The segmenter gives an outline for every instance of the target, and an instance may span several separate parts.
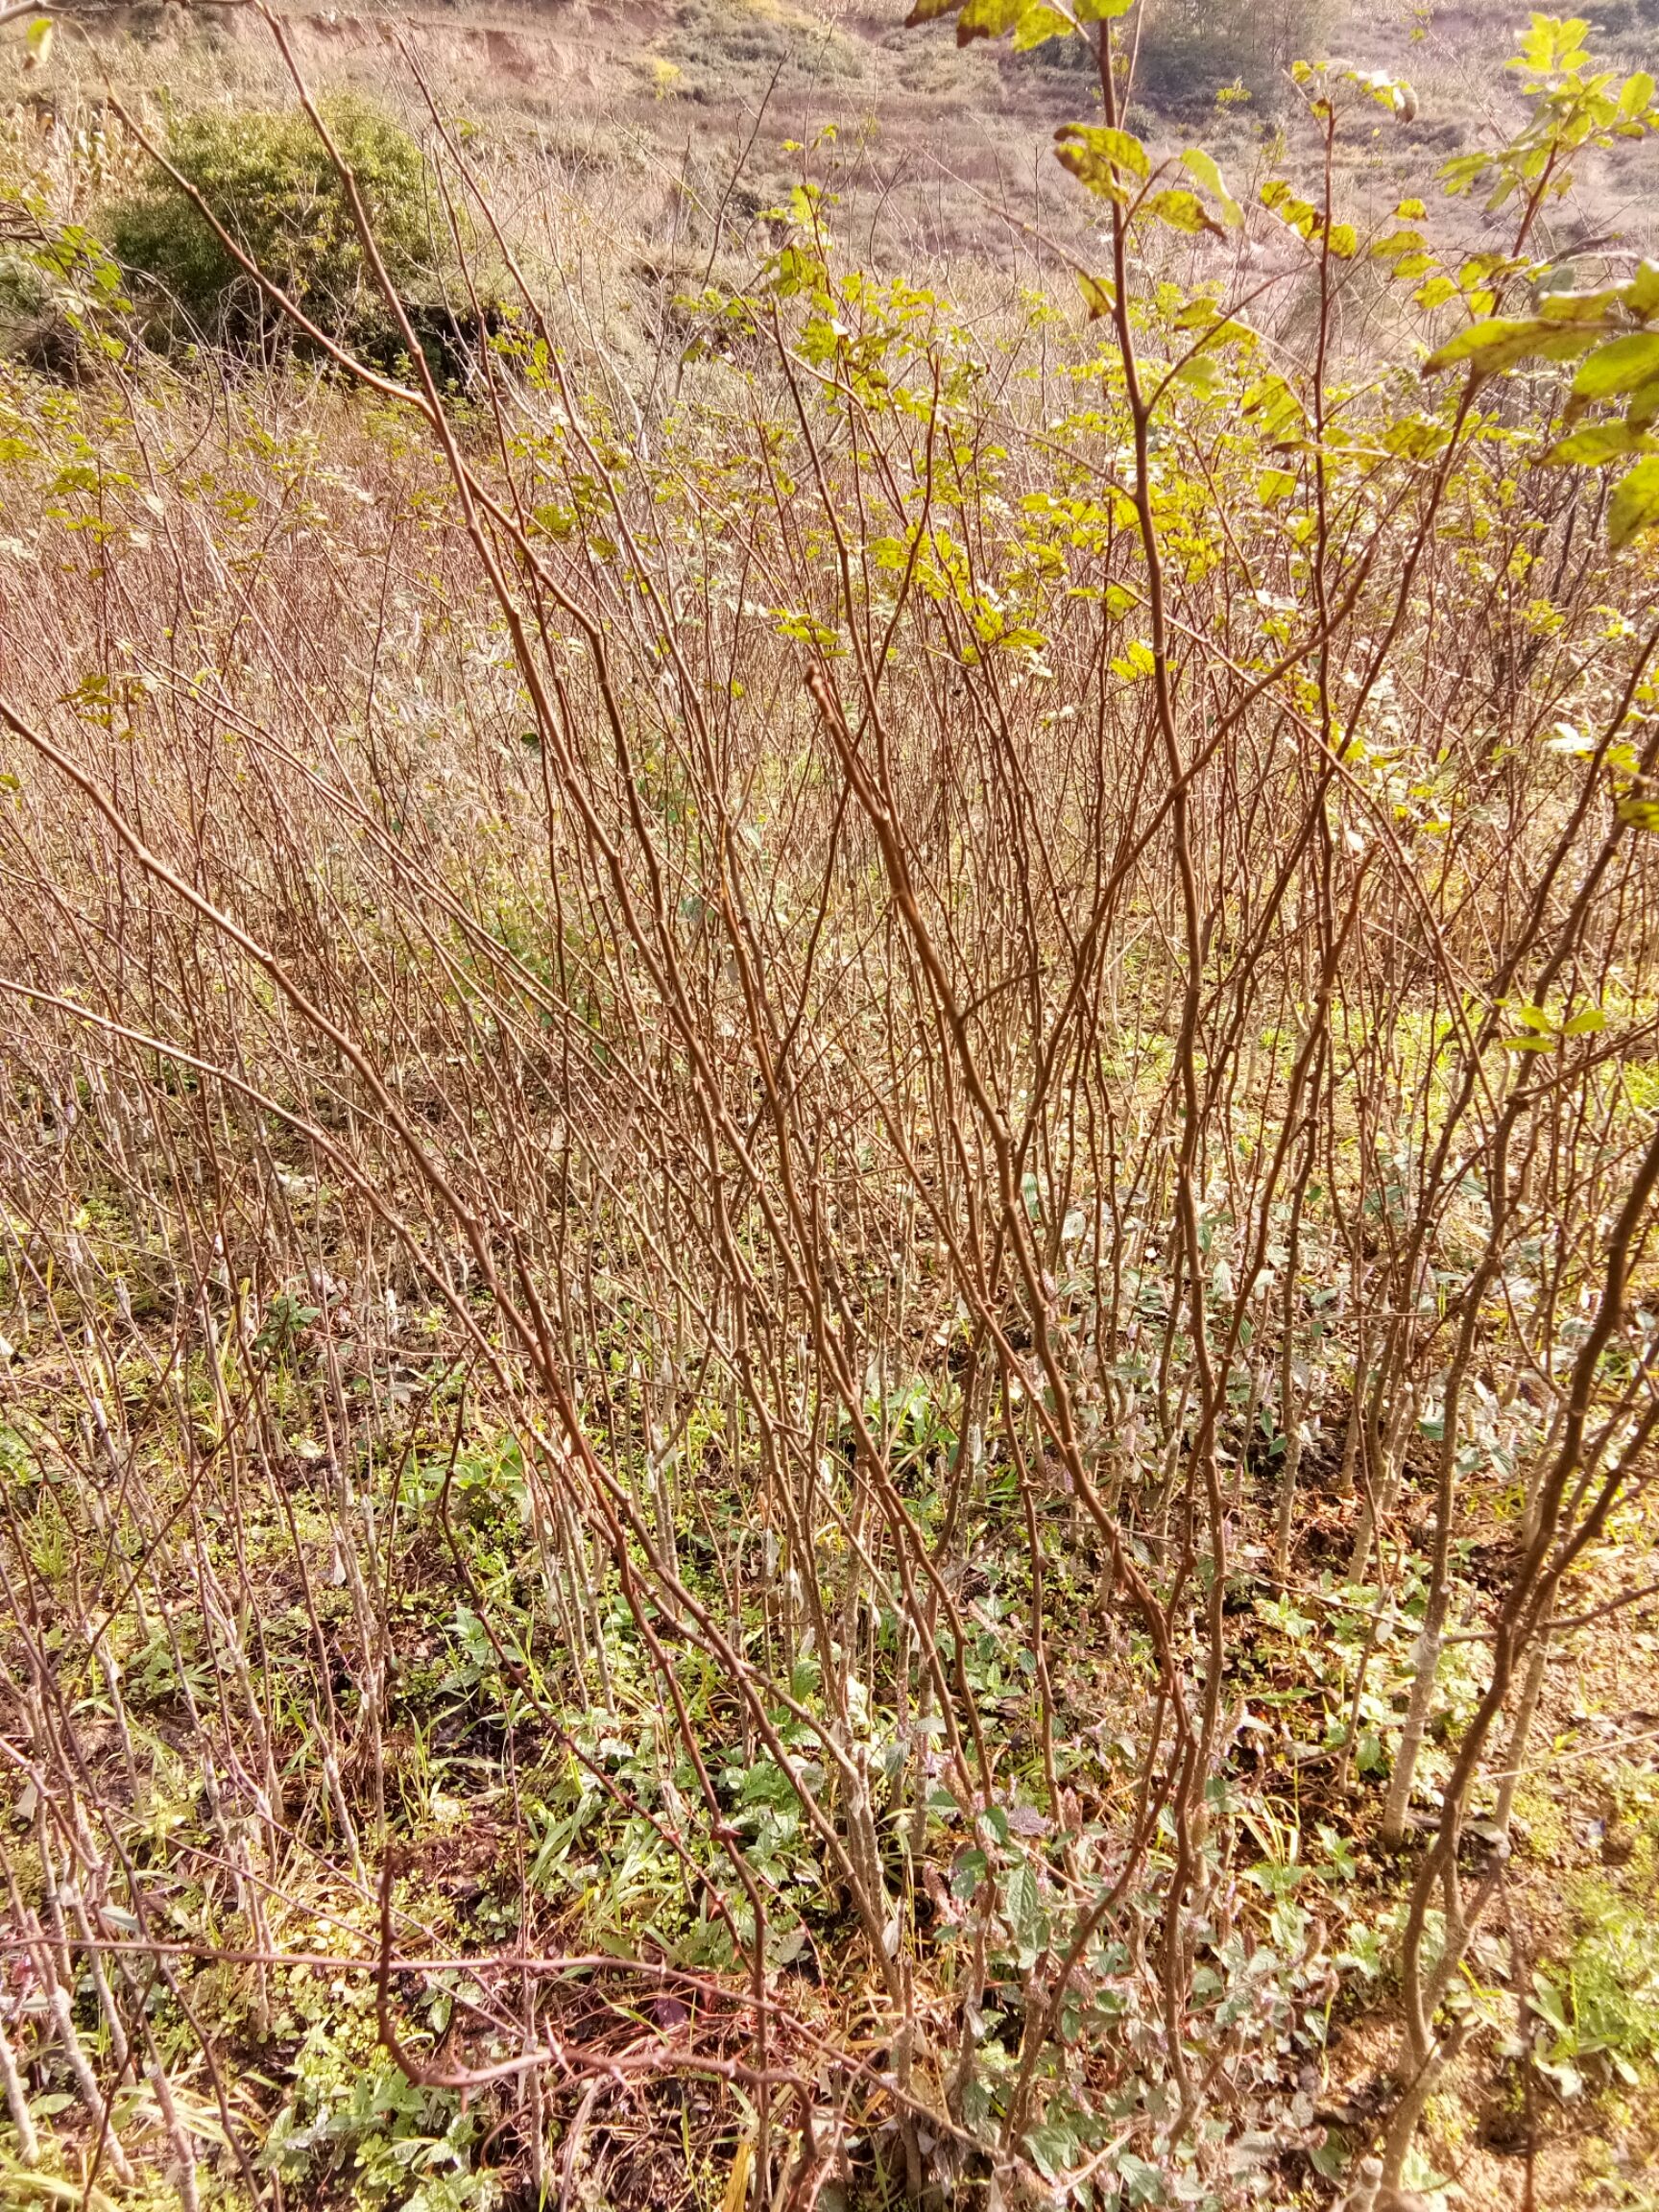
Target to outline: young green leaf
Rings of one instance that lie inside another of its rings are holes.
[[[1649,449],[1653,442],[1624,421],[1584,426],[1556,444],[1545,457],[1547,465],[1599,466],[1612,459]]]
[[[1558,19],[1534,12],[1527,32],[1522,37],[1518,56],[1508,64],[1511,68],[1543,76],[1567,74],[1581,67],[1590,59],[1580,40],[1591,26],[1586,18]]]
[[[1599,348],[1583,362],[1575,378],[1573,390],[1575,398],[1603,398],[1628,393],[1659,374],[1659,330],[1630,333]]]
[[[1057,159],[1093,192],[1121,204],[1129,198],[1129,182],[1145,179],[1150,173],[1150,160],[1141,141],[1126,132],[1102,126],[1088,126],[1073,123],[1062,126],[1055,132]]]
[[[1531,355],[1551,359],[1569,358],[1590,342],[1590,334],[1541,317],[1523,318],[1492,318],[1470,325],[1431,354],[1423,366],[1424,375],[1465,363],[1483,375],[1507,368]]]
[[[1188,234],[1207,232],[1216,236],[1224,235],[1221,225],[1209,215],[1195,193],[1184,188],[1170,188],[1154,193],[1144,203],[1145,211],[1169,228]]]
[[[1609,541],[1615,549],[1624,546],[1639,535],[1659,525],[1659,454],[1641,461],[1621,480],[1612,496],[1608,516]]]
[[[1115,289],[1111,281],[1103,277],[1079,273],[1078,280],[1087,308],[1087,319],[1092,322],[1110,315],[1116,303]]]
[[[1232,228],[1242,223],[1242,210],[1228,189],[1219,166],[1212,156],[1202,149],[1193,148],[1182,153],[1182,164],[1219,205],[1224,223]]]

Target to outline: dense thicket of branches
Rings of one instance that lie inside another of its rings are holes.
[[[1559,429],[1555,380],[1419,382],[1411,338],[1447,336],[1431,240],[1368,250],[1317,189],[1233,228],[1221,180],[1073,136],[1071,166],[1108,191],[1114,255],[1080,332],[1045,303],[977,314],[841,257],[809,184],[750,288],[687,302],[649,396],[584,373],[531,285],[465,396],[382,374],[208,384],[130,359],[75,397],[16,375],[4,388],[12,550],[0,646],[10,771],[0,830],[7,1338],[5,1578],[12,1954],[37,2001],[4,2017],[11,2158],[46,2158],[30,2088],[58,2078],[103,2188],[151,2160],[183,2196],[314,2202],[326,2183],[430,2205],[487,2201],[493,2169],[558,2201],[610,2111],[614,2191],[688,2203],[739,2162],[726,2202],[811,2203],[834,2186],[1289,2201],[1321,2137],[1303,2069],[1372,1957],[1301,1885],[1321,1821],[1337,1875],[1357,1837],[1412,1844],[1387,1951],[1404,2037],[1370,2139],[1397,2182],[1421,2104],[1485,2017],[1458,1973],[1498,1899],[1560,1590],[1649,1476],[1655,932],[1652,557],[1606,550],[1596,477],[1537,465]],[[1476,312],[1510,308],[1535,278],[1527,189]],[[483,235],[491,206],[434,117],[434,176]],[[1370,89],[1313,79],[1315,138]]]

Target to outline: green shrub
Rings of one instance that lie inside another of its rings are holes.
[[[327,153],[302,110],[200,113],[174,126],[167,156],[242,250],[329,335],[373,346],[390,334],[391,319],[365,258],[344,185]],[[276,339],[283,320],[215,233],[188,194],[160,170],[145,193],[114,210],[111,243],[148,314],[151,333],[165,342],[197,335],[242,348]],[[353,96],[324,103],[325,120],[358,180],[388,272],[400,291],[430,290],[434,264],[425,158],[415,139],[395,121]]]

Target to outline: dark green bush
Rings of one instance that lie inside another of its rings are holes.
[[[1218,94],[1238,86],[1257,109],[1271,111],[1283,103],[1290,62],[1321,56],[1331,9],[1328,0],[1144,0],[1139,38],[1123,42],[1135,50],[1134,97],[1163,114],[1183,115],[1213,108]],[[1030,58],[1039,68],[1094,78],[1097,67],[1092,40],[1055,37],[1034,50]],[[1635,4],[1659,7],[1659,0],[1635,0]]]
[[[330,336],[377,347],[390,335],[392,322],[365,258],[344,185],[325,150],[302,110],[202,113],[176,124],[169,136],[167,156],[242,250]],[[113,211],[110,241],[149,319],[152,336],[166,342],[198,336],[238,347],[280,342],[283,320],[227,249],[185,191],[159,168],[147,191]],[[324,103],[324,118],[359,182],[388,271],[400,292],[430,294],[435,271],[425,159],[416,140],[394,120],[355,97],[344,96]]]
[[[1146,12],[1137,63],[1136,91],[1164,111],[1176,112],[1209,107],[1223,87],[1240,84],[1259,107],[1272,108],[1283,96],[1286,70],[1295,59],[1319,59],[1328,9],[1324,0],[1161,0]]]

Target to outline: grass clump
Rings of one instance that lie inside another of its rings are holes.
[[[664,62],[676,72],[673,89],[704,103],[752,95],[783,70],[798,80],[824,84],[854,82],[862,75],[862,58],[857,45],[833,27],[769,0],[740,0],[740,5],[711,5],[709,0],[683,0],[664,37]]]

